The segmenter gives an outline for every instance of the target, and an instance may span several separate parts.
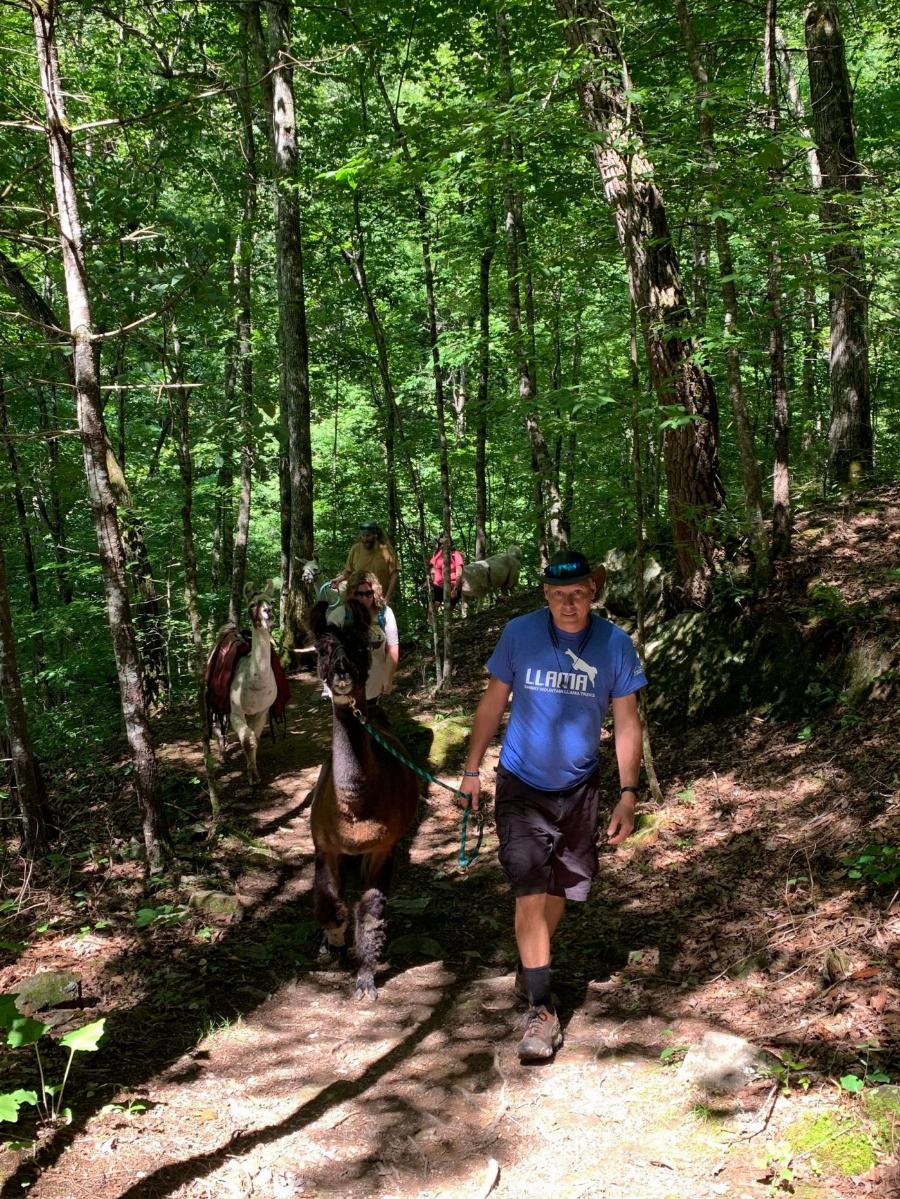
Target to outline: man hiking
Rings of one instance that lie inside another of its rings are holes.
[[[590,612],[597,586],[588,560],[575,550],[564,550],[553,556],[541,577],[547,607],[508,621],[487,664],[491,676],[474,718],[461,790],[475,811],[479,806],[481,762],[512,696],[511,712],[501,751],[496,783],[495,818],[500,847],[499,856],[515,896],[515,930],[520,959],[515,991],[530,1004],[519,1053],[522,1062],[550,1058],[562,1042],[562,1031],[552,1002],[550,977],[551,943],[568,901],[585,902],[597,870],[598,776],[600,733],[608,708],[612,708],[620,787],[606,831],[608,845],[618,845],[633,832],[642,756],[642,731],[636,694],[647,682],[630,637],[614,625]]]

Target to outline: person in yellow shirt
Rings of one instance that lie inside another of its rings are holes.
[[[375,521],[365,521],[359,527],[359,538],[350,547],[344,567],[340,573],[331,580],[331,586],[336,588],[353,573],[358,571],[370,572],[376,576],[383,590],[385,604],[389,604],[396,588],[399,575],[397,557],[393,548],[387,541],[380,525]]]

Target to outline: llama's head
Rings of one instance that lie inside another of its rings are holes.
[[[301,582],[307,586],[313,586],[316,582],[321,573],[321,568],[317,558],[304,561],[301,574]]]
[[[251,584],[247,583],[244,588],[244,595],[247,602],[247,610],[252,625],[255,630],[269,632],[272,628],[274,616],[274,584],[270,578],[262,591],[255,591]]]
[[[348,601],[347,608],[353,619],[342,626],[335,626],[327,621],[328,605],[324,600],[319,602],[309,611],[308,626],[316,644],[318,676],[329,686],[334,706],[347,706],[352,700],[363,701],[371,657],[369,636],[371,620],[370,614],[365,605],[355,600]]]

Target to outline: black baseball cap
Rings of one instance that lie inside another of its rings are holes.
[[[542,583],[554,585],[562,585],[579,583],[589,579],[593,576],[593,571],[586,557],[578,551],[565,549],[559,551],[552,556],[540,577]]]
[[[360,532],[370,532],[381,533],[381,526],[377,521],[369,520],[360,524],[359,528]]]

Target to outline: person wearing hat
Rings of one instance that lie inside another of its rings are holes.
[[[496,781],[495,818],[500,847],[499,856],[515,896],[515,932],[520,956],[515,991],[530,1004],[519,1053],[522,1062],[551,1058],[563,1040],[550,991],[551,942],[568,901],[585,902],[597,869],[596,835],[600,795],[598,770],[601,729],[608,710],[612,709],[620,788],[606,830],[607,844],[618,845],[633,832],[642,756],[642,730],[636,694],[647,682],[629,635],[590,611],[597,589],[597,576],[582,553],[564,549],[553,556],[541,576],[546,607],[508,621],[486,666],[491,676],[474,718],[460,791],[473,810],[479,810],[481,762],[512,697],[511,712],[502,745]]]
[[[374,574],[381,585],[385,604],[389,604],[396,588],[399,575],[396,554],[392,546],[388,543],[378,522],[371,520],[362,523],[359,527],[359,538],[350,547],[343,570],[330,583],[335,589],[355,572],[369,572]]]
[[[444,565],[443,550],[446,538],[442,533],[437,539],[435,552],[430,559],[429,566],[433,600],[437,604],[443,604],[444,582]],[[450,572],[449,570],[451,608],[457,604],[461,596],[464,560],[461,552],[454,547],[451,539],[449,546]]]

